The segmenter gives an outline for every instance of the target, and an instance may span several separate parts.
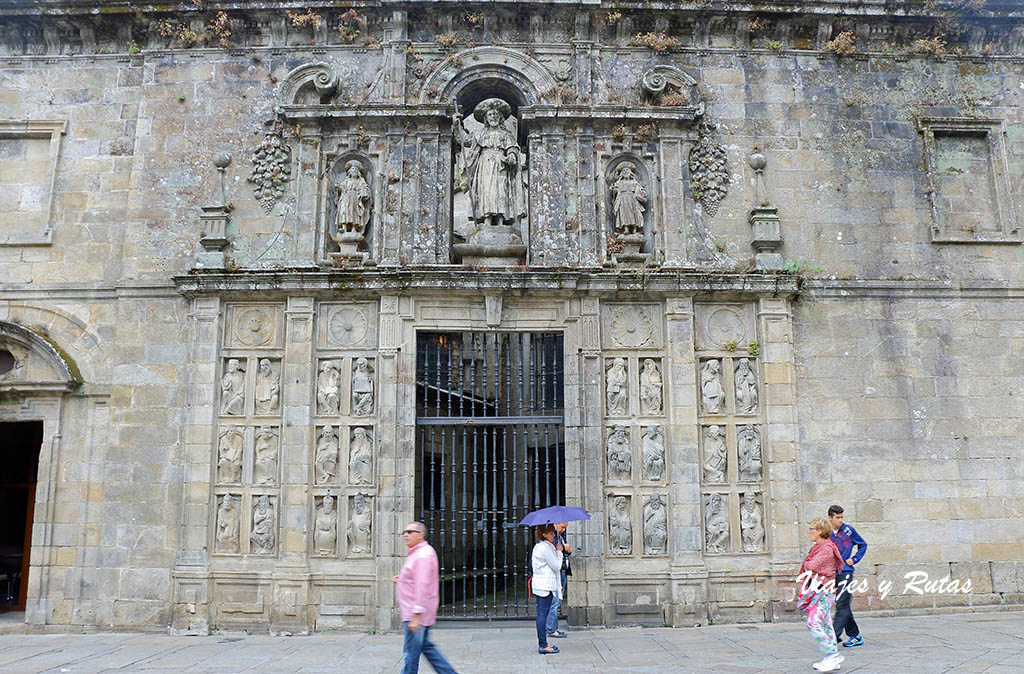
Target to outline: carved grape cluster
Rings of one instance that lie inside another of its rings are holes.
[[[713,142],[709,129],[707,133],[702,132],[697,145],[693,147],[689,155],[690,185],[693,198],[700,202],[709,216],[714,216],[717,212],[720,203],[727,193],[729,177],[727,165],[727,156],[725,148]]]
[[[278,130],[267,134],[258,146],[254,149],[252,160],[254,167],[248,179],[254,186],[254,194],[259,201],[264,211],[269,214],[278,200],[284,196],[284,184],[290,177],[291,168],[290,163],[290,150],[286,144],[282,142],[281,136]]]

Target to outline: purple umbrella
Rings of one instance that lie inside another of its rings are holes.
[[[557,523],[591,519],[590,515],[583,509],[572,507],[559,505],[555,505],[532,512],[528,514],[521,520],[520,525],[533,525]]]

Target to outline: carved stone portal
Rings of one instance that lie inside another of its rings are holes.
[[[611,555],[632,555],[632,525],[628,498],[624,496],[618,496],[614,498],[613,507],[609,516],[609,542]]]

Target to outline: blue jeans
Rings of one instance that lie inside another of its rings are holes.
[[[546,633],[551,634],[558,631],[558,616],[559,610],[562,600],[556,596],[552,595],[552,603],[546,624]],[[567,577],[565,572],[561,572],[561,580],[562,594],[564,598],[567,585]]]
[[[404,634],[403,653],[404,665],[401,674],[418,674],[420,655],[424,655],[437,674],[457,674],[433,643],[429,639],[429,632],[432,627],[422,626],[414,633],[408,627],[408,622],[404,622]]]
[[[546,626],[548,617],[552,604],[554,593],[552,592],[545,596],[536,596],[537,604],[536,628],[537,632],[539,649],[545,649],[548,647]]]

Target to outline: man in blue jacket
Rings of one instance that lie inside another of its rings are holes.
[[[842,645],[846,647],[862,646],[863,640],[851,610],[851,593],[846,589],[852,582],[855,564],[861,560],[867,551],[867,544],[853,527],[843,522],[844,510],[840,505],[831,505],[827,511],[833,532],[829,538],[837,547],[844,561],[842,572],[836,578],[836,612],[833,622],[836,639],[841,641],[844,628],[849,639]],[[857,548],[856,553],[852,552],[855,546]]]

